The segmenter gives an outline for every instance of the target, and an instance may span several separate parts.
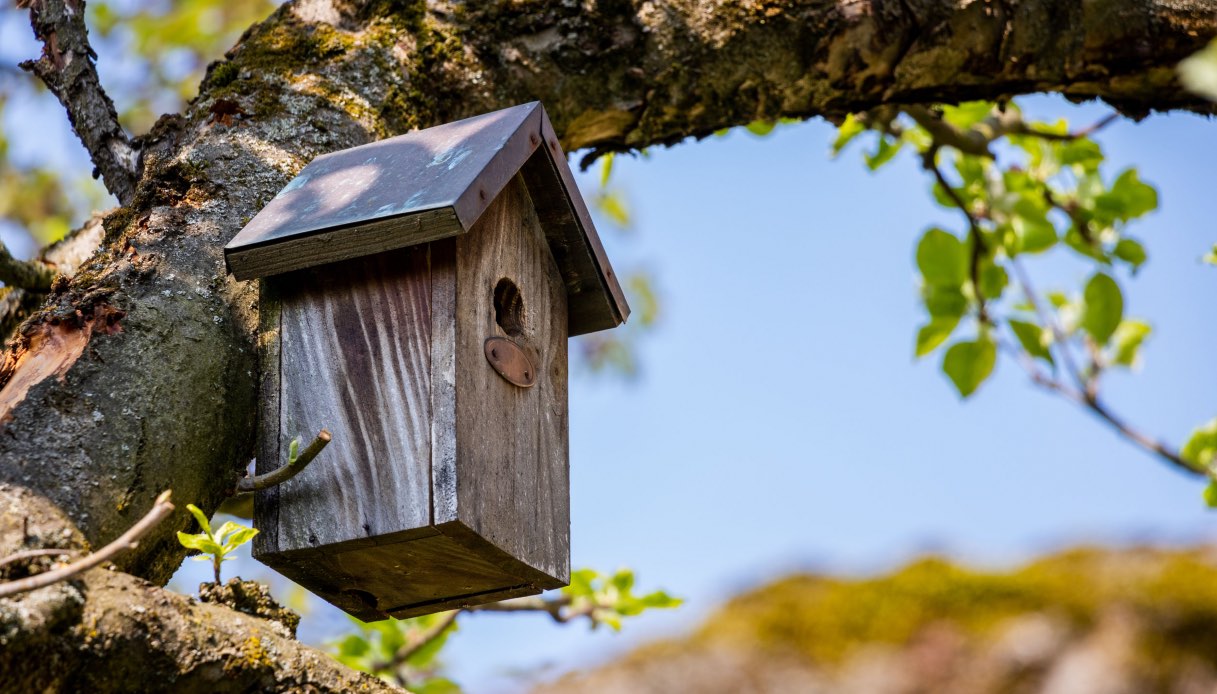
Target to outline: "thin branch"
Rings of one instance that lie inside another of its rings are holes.
[[[462,610],[454,610],[444,614],[437,622],[425,631],[415,633],[394,653],[391,663],[376,663],[372,669],[374,671],[398,667],[407,662],[412,656],[443,635],[455,622]]]
[[[151,510],[118,538],[97,551],[71,564],[53,570],[5,583],[0,583],[0,599],[51,585],[67,579],[103,563],[122,552],[135,547],[143,536],[173,511],[174,505],[169,501],[170,491],[166,490],[158,496]]]
[[[35,36],[44,46],[39,59],[21,62],[21,67],[39,77],[65,108],[72,126],[94,163],[94,177],[101,176],[107,189],[125,205],[133,198],[142,165],[139,151],[120,124],[114,104],[102,87],[94,62],[96,55],[89,42],[85,18],[85,0],[17,0],[18,8],[29,8],[31,25]]]
[[[4,566],[8,564],[29,559],[47,556],[59,556],[71,554],[76,550],[70,549],[30,549],[17,552],[7,556],[0,558],[0,567]]]
[[[40,293],[45,293],[49,291],[56,272],[52,267],[44,263],[36,261],[22,261],[12,256],[6,246],[0,243],[0,280],[7,286]]]
[[[1068,337],[1057,320],[1047,312],[1032,285],[1029,276],[1017,258],[1011,258],[1009,262],[1015,273],[1016,279],[1024,294],[1042,324],[1050,329],[1053,335],[1053,344],[1058,347],[1058,352],[1066,368],[1070,373],[1083,393],[1091,393],[1088,382],[1073,356],[1072,351],[1069,346]]]
[[[969,262],[969,273],[978,305],[978,318],[983,323],[991,323],[987,310],[986,301],[980,286],[980,263],[987,249],[978,220],[948,181],[937,164],[936,157],[941,143],[936,142],[927,149],[922,158],[922,166],[933,174],[939,185],[966,218],[969,226],[969,234],[972,244]]]
[[[322,429],[317,436],[307,448],[294,459],[290,460],[284,465],[266,474],[246,477],[239,481],[237,487],[237,493],[254,492],[269,488],[283,483],[300,473],[330,442],[332,437],[328,430]]]
[[[1031,288],[1025,272],[1017,262],[1011,260],[1025,295],[1042,322],[1054,332],[1054,344],[1058,346],[1058,353],[1066,363],[1066,368],[1071,371],[1078,382],[1078,388],[1073,388],[1040,370],[1024,352],[999,340],[999,346],[1015,355],[1034,383],[1050,392],[1054,392],[1087,409],[1113,427],[1121,436],[1161,458],[1173,466],[1193,476],[1211,476],[1211,473],[1196,468],[1184,460],[1178,451],[1161,441],[1157,441],[1135,429],[1122,418],[1118,416],[1099,400],[1094,381],[1082,377],[1072,360],[1072,354],[1062,330],[1054,319],[1049,317]]]

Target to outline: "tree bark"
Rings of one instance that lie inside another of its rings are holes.
[[[955,0],[762,0],[716,3],[603,1],[487,3],[296,0],[248,31],[222,62],[211,65],[197,98],[182,115],[165,117],[139,142],[145,168],[131,202],[106,218],[103,248],[69,280],[57,280],[47,304],[23,325],[0,370],[0,509],[0,556],[24,548],[53,545],[64,532],[79,545],[100,546],[123,532],[164,488],[173,488],[174,500],[212,510],[232,491],[253,450],[256,385],[256,286],[226,277],[221,248],[307,161],[328,151],[534,99],[542,99],[568,149],[608,151],[671,143],[760,119],[826,117],[893,104],[1003,98],[1032,91],[1057,91],[1073,99],[1102,98],[1133,118],[1157,109],[1207,109],[1177,85],[1173,65],[1217,34],[1217,0],[1039,0],[990,2]],[[189,516],[179,512],[119,561],[119,568],[163,585],[185,555],[172,534],[191,525]],[[55,638],[69,638],[92,604],[135,580],[95,571],[76,584],[86,608],[50,608],[13,629],[39,635],[38,619],[60,619]],[[143,585],[148,622],[183,608],[180,599]],[[129,650],[102,650],[85,659],[133,658]],[[163,647],[159,656],[182,662],[186,651]],[[12,668],[52,668],[52,663],[27,659]]]

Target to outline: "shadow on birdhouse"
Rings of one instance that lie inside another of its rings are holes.
[[[625,321],[629,310],[542,105],[532,103],[318,157],[306,167],[224,248],[229,269],[238,279],[261,278],[262,370],[258,474],[277,468],[293,438],[328,428],[334,440],[320,460],[280,486],[257,493],[254,557],[363,621],[413,616],[563,587],[569,581],[569,521],[567,337],[614,327]]]

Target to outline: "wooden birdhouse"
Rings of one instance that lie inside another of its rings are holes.
[[[229,269],[238,279],[261,278],[263,374],[258,474],[282,465],[293,437],[305,443],[324,427],[334,440],[318,460],[287,482],[256,495],[254,556],[347,612],[364,620],[412,616],[529,594],[565,585],[569,579],[569,525],[567,337],[618,326],[629,310],[542,105],[532,103],[318,157],[303,169],[224,249]]]

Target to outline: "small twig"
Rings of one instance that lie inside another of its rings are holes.
[[[391,663],[379,663],[373,666],[373,671],[399,667],[406,662],[416,653],[443,635],[455,622],[462,610],[454,610],[445,614],[431,627],[424,631],[413,634],[394,654]]]
[[[39,77],[65,108],[72,126],[96,166],[94,175],[103,177],[106,188],[125,205],[133,198],[141,167],[140,152],[120,125],[114,104],[101,86],[95,63],[96,55],[89,42],[83,0],[17,0],[17,8],[29,8],[31,25],[35,36],[43,45],[42,55],[36,60],[23,61],[21,67]]]
[[[158,496],[152,509],[122,535],[99,550],[71,564],[49,571],[6,583],[0,583],[0,599],[47,586],[67,579],[105,562],[124,551],[135,548],[144,535],[172,512],[175,506],[169,501],[171,492],[167,490]]]
[[[17,552],[7,556],[0,558],[0,567],[16,562],[28,559],[46,556],[59,556],[73,553],[76,550],[68,549],[30,549]]]
[[[8,249],[0,243],[0,279],[6,286],[18,288],[40,293],[47,293],[57,272],[48,265],[37,261],[22,261],[12,256]]]
[[[1011,258],[1009,262],[1015,273],[1016,279],[1022,289],[1023,293],[1042,324],[1050,329],[1053,335],[1053,342],[1057,347],[1063,363],[1073,377],[1082,393],[1087,393],[1091,391],[1088,382],[1073,356],[1072,351],[1069,346],[1068,338],[1058,321],[1046,311],[1032,285],[1029,276],[1017,258]]]
[[[239,481],[237,487],[237,493],[254,492],[269,488],[283,483],[300,473],[330,442],[332,438],[329,430],[322,429],[309,446],[294,459],[266,474],[246,477]]]
[[[940,145],[936,142],[927,149],[922,158],[922,167],[933,174],[939,185],[966,218],[969,226],[969,234],[972,244],[969,262],[969,273],[978,304],[978,318],[983,323],[990,323],[985,298],[980,287],[980,262],[987,249],[978,220],[948,181],[936,163],[936,155]]]
[[[1099,401],[1096,391],[1088,389],[1081,390],[1070,387],[1056,378],[1045,374],[1023,350],[1018,349],[999,339],[998,344],[1003,350],[1014,355],[1035,384],[1049,391],[1057,394],[1087,409],[1111,425],[1120,435],[1150,452],[1155,454],[1173,466],[1193,476],[1212,476],[1187,463],[1175,449],[1138,431],[1121,418],[1116,415],[1104,404]],[[1029,297],[1034,307],[1037,302]],[[1065,350],[1062,345],[1062,355]]]

